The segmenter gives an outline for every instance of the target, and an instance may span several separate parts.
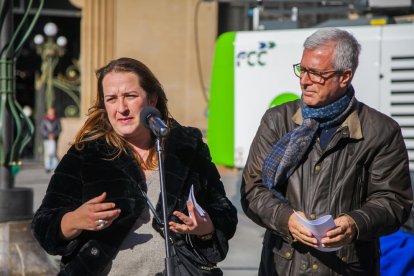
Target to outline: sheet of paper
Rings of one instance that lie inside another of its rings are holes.
[[[326,232],[336,227],[336,226],[333,219],[331,215],[326,215],[314,220],[309,220],[305,218],[304,218],[297,213],[295,211],[295,214],[304,227],[311,231],[318,241],[320,243],[321,239],[326,235]],[[317,249],[321,251],[328,252],[335,251],[341,248],[342,247],[330,248],[318,247]]]
[[[189,194],[188,199],[192,201],[194,207],[198,214],[202,217],[204,217],[206,212],[205,211],[197,202],[194,193],[194,188],[192,184],[190,190]],[[191,218],[191,215],[190,216]]]

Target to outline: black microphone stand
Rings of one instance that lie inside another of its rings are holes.
[[[168,223],[167,210],[167,201],[165,189],[163,160],[164,162],[163,154],[162,137],[161,135],[156,137],[156,148],[158,155],[158,162],[160,182],[160,186],[162,202],[162,208],[164,228],[165,248],[166,254],[165,261],[165,265],[167,276],[174,276],[174,269],[173,265],[169,239]]]

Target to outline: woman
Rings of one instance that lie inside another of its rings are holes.
[[[203,263],[207,271],[215,272],[214,265],[225,258],[228,250],[228,241],[234,234],[237,222],[236,210],[227,198],[217,170],[211,159],[207,145],[203,142],[200,130],[181,126],[169,116],[165,92],[154,75],[142,62],[129,58],[120,58],[97,70],[98,92],[95,104],[90,108],[87,121],[76,136],[74,143],[56,169],[41,205],[35,214],[32,224],[33,233],[48,254],[61,255],[61,275],[154,275],[164,270],[165,247],[162,235],[164,226],[156,220],[148,207],[150,202],[155,205],[157,217],[162,218],[162,208],[159,197],[159,174],[153,134],[140,121],[140,114],[143,108],[149,106],[155,107],[161,112],[161,118],[170,126],[170,133],[164,142],[165,158],[164,162],[170,235],[176,247],[195,264]],[[207,213],[204,217],[199,215],[187,199],[192,185],[197,201]]]

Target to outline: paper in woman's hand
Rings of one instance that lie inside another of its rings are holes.
[[[194,193],[194,189],[192,184],[191,186],[188,198],[193,204],[195,211],[200,215],[198,216],[204,217],[206,213],[204,209],[197,203]],[[191,213],[189,216],[191,217]]]
[[[326,215],[314,220],[309,220],[303,217],[296,212],[295,213],[296,216],[304,227],[311,231],[311,232],[315,237],[318,241],[320,243],[321,243],[321,239],[326,236],[326,233],[330,230],[336,227],[336,226],[333,219],[331,215]],[[335,251],[341,248],[342,247],[331,248],[321,247],[316,248],[321,251],[328,252]]]

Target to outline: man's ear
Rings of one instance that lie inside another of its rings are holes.
[[[351,82],[353,77],[353,73],[352,70],[348,69],[343,72],[340,77],[340,86],[343,87],[348,87]]]

